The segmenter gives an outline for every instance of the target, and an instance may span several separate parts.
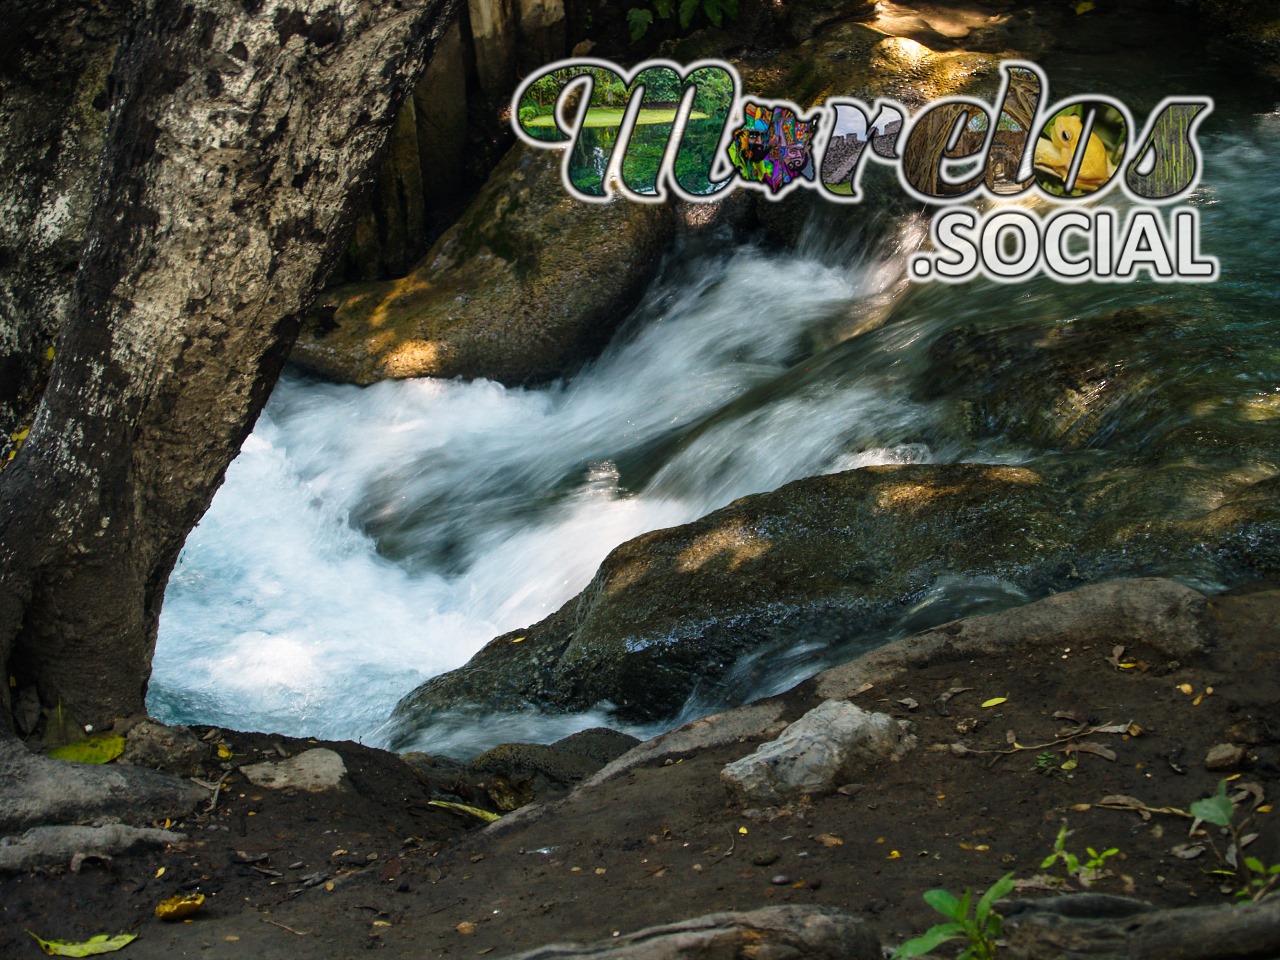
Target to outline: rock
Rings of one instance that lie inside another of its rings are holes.
[[[210,758],[210,746],[199,739],[185,726],[169,727],[155,721],[144,719],[132,725],[128,731],[125,749],[119,760],[123,763],[166,771],[181,776],[199,775]]]
[[[40,825],[74,824],[92,821],[123,821],[145,824],[163,818],[181,819],[210,794],[204,789],[174,776],[140,767],[71,763],[30,753],[19,741],[0,735],[0,836]]]
[[[955,621],[881,647],[852,661],[820,673],[812,681],[818,695],[830,698],[849,697],[865,683],[882,685],[911,668],[941,656],[975,658],[990,653],[1004,653],[1016,645],[1083,645],[1123,643],[1149,645],[1167,659],[1186,659],[1205,649],[1209,631],[1204,619],[1207,597],[1186,585],[1159,578],[1140,578],[1091,584],[1006,611]],[[957,722],[956,733],[969,734],[981,725],[977,719],[965,718]]]
[[[345,784],[347,771],[342,758],[335,752],[326,748],[313,748],[289,759],[278,762],[266,762],[239,767],[239,771],[253,784],[270,789],[294,788],[314,792],[338,789]]]
[[[587,757],[603,766],[615,760],[642,742],[636,737],[603,726],[580,731],[555,742],[552,746],[558,750]]]
[[[1211,771],[1232,772],[1238,769],[1245,756],[1245,748],[1239,745],[1230,743],[1222,743],[1211,747],[1207,753],[1204,763],[1205,768]]]
[[[45,826],[33,828],[16,838],[7,838],[0,845],[0,873],[24,872],[39,867],[71,864],[74,860],[92,858],[106,859],[142,847],[159,847],[179,843],[185,839],[183,834],[161,829],[131,827],[118,824],[99,826]]]
[[[519,144],[506,155],[459,221],[445,232],[412,271],[403,279],[344,285],[328,289],[317,300],[291,357],[297,364],[321,376],[362,385],[385,379],[421,376],[487,378],[513,385],[562,375],[602,347],[646,287],[675,231],[676,216],[671,206],[621,201],[592,205],[572,199],[562,186],[560,155]]]
[[[547,619],[494,639],[461,668],[429,680],[399,702],[394,714],[396,742],[407,746],[425,715],[467,705],[502,711],[523,703],[554,712],[588,710],[607,700],[621,719],[647,721],[675,716],[698,687],[713,687],[723,699],[696,705],[705,710],[743,701],[753,690],[721,683],[742,656],[805,641],[834,649],[892,625],[945,577],[995,580],[1009,596],[1035,596],[1139,571],[1243,579],[1280,568],[1280,477],[1248,483],[1237,470],[1229,496],[1163,500],[1159,478],[1091,450],[1024,465],[924,464],[876,467],[799,480],[770,493],[749,496],[690,524],[648,533],[612,550],[587,588]]]
[[[915,738],[907,734],[899,722],[885,714],[867,712],[847,701],[827,700],[792,724],[775,740],[760,747],[752,754],[728,765],[722,770],[721,780],[738,803],[776,805],[808,795],[818,795],[833,792],[839,784],[864,775],[886,762],[899,759],[915,745]]]
[[[783,905],[746,912],[719,913],[635,931],[591,944],[551,944],[510,957],[506,960],[545,960],[552,957],[564,960],[698,960],[725,957],[753,957],[772,960],[881,960],[883,956],[878,939],[860,919],[832,907]]]

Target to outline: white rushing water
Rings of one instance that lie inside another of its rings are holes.
[[[429,676],[460,666],[492,636],[544,618],[583,587],[611,548],[643,532],[688,521],[739,497],[815,473],[872,463],[927,459],[929,451],[917,442],[882,444],[878,438],[910,435],[926,413],[879,382],[852,384],[830,374],[805,378],[804,360],[880,308],[869,298],[902,282],[899,251],[854,267],[743,248],[671,271],[640,307],[634,332],[571,380],[535,389],[509,389],[490,382],[400,381],[363,388],[284,379],[198,528],[191,534],[168,588],[151,688],[150,709],[162,719],[368,741],[400,697]]]
[[[905,217],[888,241],[861,253],[847,229],[816,231],[793,255],[748,248],[671,259],[616,342],[594,363],[566,381],[534,389],[509,389],[490,382],[401,381],[360,388],[284,378],[206,515],[188,540],[166,594],[148,706],[159,719],[382,743],[380,728],[398,699],[426,678],[461,665],[490,638],[544,618],[583,587],[612,547],[643,532],[691,520],[746,494],[768,490],[802,476],[877,463],[957,459],[1019,460],[1033,452],[952,444],[932,397],[921,399],[910,387],[934,335],[966,325],[1074,322],[1140,302],[1167,305],[1219,323],[1236,357],[1248,343],[1260,383],[1270,383],[1275,326],[1275,219],[1256,215],[1280,203],[1270,168],[1280,126],[1271,115],[1247,121],[1248,133],[1206,138],[1206,181],[1197,196],[1205,217],[1204,249],[1223,258],[1223,280],[1199,287],[1029,283],[1014,290],[982,280],[959,287],[905,284],[902,263],[920,241],[921,224]],[[521,715],[449,720],[435,729],[455,754],[506,739],[549,740],[606,719],[598,714],[561,718]],[[949,611],[954,597],[1003,596],[1003,584],[940,583],[935,592]],[[1239,359],[1223,364],[1222,383],[1239,383]],[[814,669],[799,650],[791,679]]]

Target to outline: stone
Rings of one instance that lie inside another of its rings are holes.
[[[210,747],[184,726],[170,727],[152,720],[145,719],[131,725],[128,731],[124,752],[118,760],[122,763],[162,770],[182,776],[200,775],[210,757]]]
[[[829,700],[811,710],[784,730],[776,740],[762,745],[752,754],[728,765],[722,771],[720,778],[735,800],[743,804],[779,804],[808,795],[818,795],[833,792],[838,785],[865,775],[884,763],[899,759],[915,746],[915,738],[907,733],[899,722],[885,714],[873,713],[845,701]]]
[[[399,279],[339,285],[322,292],[306,321],[291,357],[300,367],[330,379],[361,384],[416,376],[487,378],[510,385],[548,379],[567,372],[599,351],[644,291],[676,229],[677,217],[671,206],[625,202],[590,204],[575,201],[563,188],[559,154],[518,144],[504,157],[457,223],[444,232],[408,275]]]
[[[1223,743],[1211,747],[1205,757],[1204,765],[1207,770],[1214,771],[1229,772],[1237,770],[1245,757],[1245,748],[1237,744]]]
[[[143,847],[161,847],[183,841],[186,836],[169,830],[132,827],[119,824],[108,824],[100,826],[45,826],[33,828],[14,838],[7,838],[0,845],[0,874],[26,871],[40,867],[78,863],[90,858],[105,859]]]
[[[314,748],[287,760],[279,762],[267,762],[243,766],[239,770],[252,784],[271,789],[297,788],[311,793],[339,789],[346,782],[346,767],[341,757],[335,752],[326,748]]]

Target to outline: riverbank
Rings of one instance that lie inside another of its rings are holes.
[[[122,956],[347,957],[372,946],[400,955],[502,956],[554,941],[589,941],[715,911],[791,903],[830,905],[863,917],[885,944],[896,944],[935,922],[920,893],[934,887],[983,889],[1004,873],[1014,873],[1027,897],[1080,888],[1060,868],[1040,869],[1065,822],[1068,851],[1118,849],[1093,889],[1170,907],[1230,901],[1212,849],[1186,860],[1171,851],[1221,839],[1187,837],[1188,820],[1174,813],[1142,813],[1099,803],[1110,795],[1132,796],[1148,807],[1184,809],[1238,772],[1232,790],[1259,788],[1242,800],[1259,836],[1249,851],[1265,863],[1280,861],[1280,831],[1269,808],[1280,788],[1280,672],[1275,669],[1280,589],[1260,583],[1199,603],[1192,592],[1169,584],[1185,602],[1150,605],[1132,583],[1117,594],[1106,584],[1075,592],[1088,603],[1072,610],[1068,596],[952,625],[895,644],[804,683],[787,694],[687,726],[641,746],[565,797],[522,810],[478,831],[474,818],[429,805],[431,797],[411,767],[381,750],[225,732],[233,767],[327,745],[342,756],[348,773],[341,789],[316,793],[256,787],[235,771],[224,781],[216,810],[170,824],[186,839],[163,851],[7,876],[1,881],[5,956],[38,955],[24,928],[46,939],[76,940],[102,933],[137,933]],[[919,745],[903,759],[834,793],[752,811],[730,801],[719,771],[832,695],[909,722]],[[153,917],[154,905],[177,893],[207,895],[191,922],[166,923]],[[1240,748],[1237,769],[1206,770],[1209,751],[1224,743]]]

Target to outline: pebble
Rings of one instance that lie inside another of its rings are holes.
[[[784,886],[790,883],[791,881],[790,877],[784,874],[779,874],[771,877],[771,884],[779,886]]]
[[[763,867],[771,865],[779,859],[779,855],[777,851],[771,850],[763,850],[752,856],[752,864]]]
[[[1233,771],[1237,769],[1244,758],[1245,749],[1237,744],[1223,743],[1210,748],[1205,758],[1204,764],[1207,769],[1213,771]]]

